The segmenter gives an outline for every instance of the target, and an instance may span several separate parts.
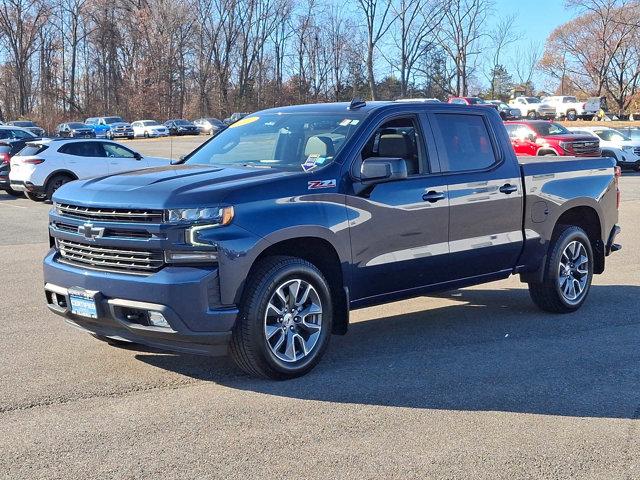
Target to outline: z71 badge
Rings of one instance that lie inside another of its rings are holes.
[[[309,190],[331,188],[336,187],[336,181],[335,179],[332,179],[328,180],[319,180],[309,181],[308,184],[308,188]]]

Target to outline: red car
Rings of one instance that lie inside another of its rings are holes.
[[[453,104],[475,106],[483,106],[491,108],[498,110],[498,106],[485,100],[478,97],[451,97],[448,99],[448,103]]]
[[[593,136],[573,133],[558,123],[541,120],[533,120],[531,121],[507,121],[505,125],[516,155],[523,156],[538,156],[553,155],[562,156],[595,157],[600,156],[599,140]]]

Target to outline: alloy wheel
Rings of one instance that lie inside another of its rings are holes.
[[[267,345],[274,356],[283,362],[290,363],[299,361],[311,354],[318,343],[322,330],[322,304],[317,290],[307,281],[295,278],[284,282],[275,291],[268,302],[264,318],[264,332]]]
[[[575,239],[567,245],[562,254],[559,265],[558,278],[558,286],[562,295],[566,301],[572,304],[579,302],[581,298],[585,293],[587,289],[587,284],[589,277],[589,264],[590,260],[586,249],[583,243]]]

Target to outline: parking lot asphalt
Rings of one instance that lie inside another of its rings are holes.
[[[622,180],[621,234],[622,251],[609,258],[605,275],[596,276],[590,298],[579,312],[566,316],[541,313],[531,304],[525,287],[514,279],[353,312],[349,335],[332,338],[327,354],[317,368],[304,378],[277,383],[253,379],[238,372],[228,360],[109,346],[69,326],[47,310],[43,299],[41,261],[47,249],[47,205],[0,195],[0,312],[0,479],[258,478],[581,479],[640,479],[640,254],[635,245],[640,237],[640,175],[627,173]],[[140,141],[140,152],[147,148],[164,149],[162,141]]]

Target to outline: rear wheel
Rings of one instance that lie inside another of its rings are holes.
[[[23,194],[23,192],[14,190],[10,187],[6,187],[5,190],[6,193],[12,196],[17,197],[22,196]]]
[[[329,286],[321,272],[312,264],[299,258],[280,256],[265,259],[252,272],[241,307],[241,313],[234,330],[230,347],[231,354],[237,365],[251,375],[275,379],[287,379],[304,375],[318,363],[328,344],[332,327],[332,304]]]
[[[25,196],[29,199],[36,202],[41,202],[47,199],[45,194],[29,192],[24,192]]]
[[[593,273],[594,257],[590,241],[584,230],[576,226],[560,226],[558,232],[554,235],[545,267],[544,279],[542,283],[529,283],[529,289],[530,295],[535,304],[543,310],[555,313],[569,313],[578,310],[584,302],[590,289]]]
[[[61,174],[56,175],[49,180],[46,187],[46,199],[51,200],[54,193],[58,189],[63,185],[73,180],[69,175]]]

